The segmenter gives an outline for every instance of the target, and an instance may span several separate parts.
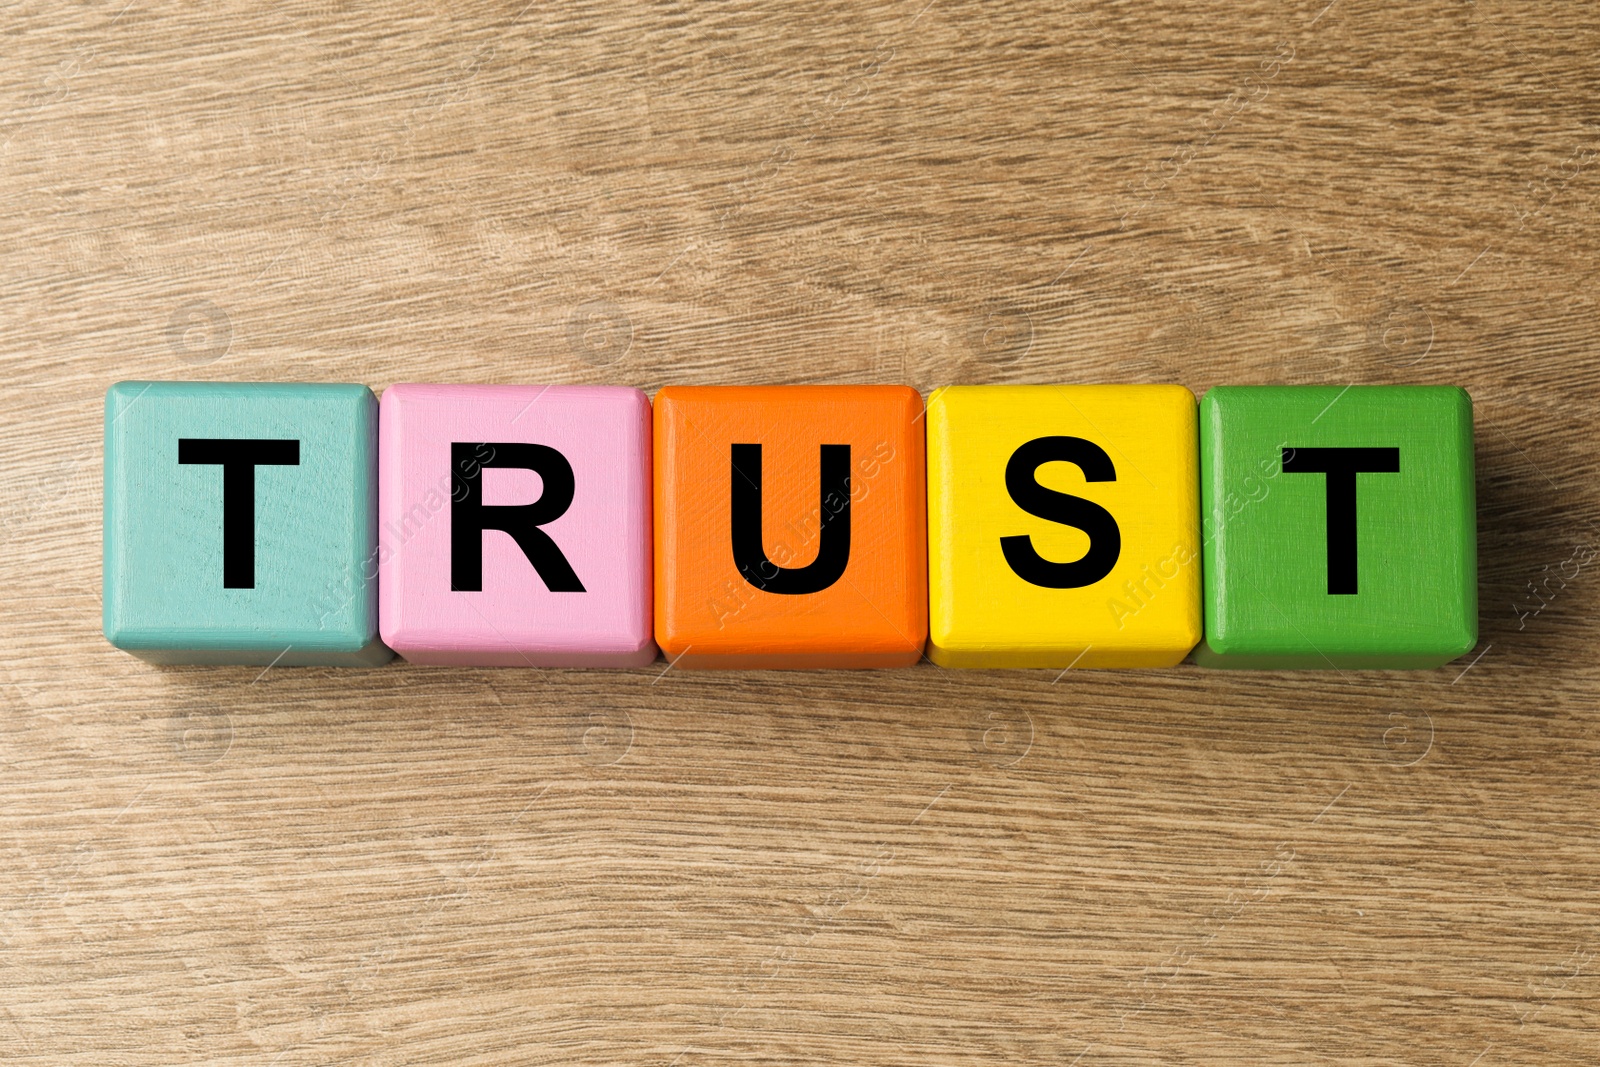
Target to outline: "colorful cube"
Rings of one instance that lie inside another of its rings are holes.
[[[626,667],[648,665],[657,655],[651,629],[651,408],[644,392],[616,386],[515,386],[398,384],[384,391],[381,403],[380,541],[380,624],[385,641],[409,661],[423,664],[543,667]]]
[[[377,441],[375,400],[364,385],[149,382],[120,382],[107,391],[105,425],[103,627],[111,643],[154,663],[373,666],[391,657],[377,638],[375,546]]]
[[[925,461],[921,397],[904,386],[798,386],[794,387],[668,387],[655,397],[656,637],[673,663],[689,667],[891,667],[915,664],[921,657],[926,637]]]
[[[1472,410],[1470,396],[1460,388],[1422,386],[1274,387],[1223,386],[1209,390],[1200,407],[1206,636],[1194,659],[1204,666],[1256,668],[1425,668],[1441,665],[1471,650],[1477,639],[1476,531]]]
[[[1192,392],[1177,385],[954,386],[930,395],[927,414],[930,658],[942,667],[1123,668],[1175,666],[1201,640],[1196,405]]]

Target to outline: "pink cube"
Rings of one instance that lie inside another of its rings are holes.
[[[615,386],[510,386],[397,384],[384,391],[380,405],[378,531],[380,630],[384,642],[408,660],[420,664],[557,667],[623,667],[648,665],[657,655],[652,629],[651,406],[643,391]]]

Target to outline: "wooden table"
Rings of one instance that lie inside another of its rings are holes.
[[[1600,670],[1596,666],[1600,194],[1600,18],[1590,5],[1322,0],[1184,3],[466,3],[286,4],[20,1],[0,21],[0,333],[5,351],[0,573],[0,1057],[6,1064],[1245,1064],[1592,1064],[1600,1060]],[[1467,660],[1420,673],[997,672],[721,673],[426,669],[155,669],[110,648],[99,635],[101,403],[118,378],[630,383],[957,382],[1455,383],[1477,400],[1483,641]]]

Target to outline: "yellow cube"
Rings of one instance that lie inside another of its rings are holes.
[[[1176,666],[1202,638],[1197,405],[1192,392],[1179,385],[1106,385],[1102,386],[951,386],[934,391],[927,403],[930,658],[940,666],[970,668],[1154,668]]]

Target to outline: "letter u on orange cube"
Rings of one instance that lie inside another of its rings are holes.
[[[786,387],[664,387],[654,402],[656,638],[667,657],[682,667],[769,668],[880,668],[912,665],[921,658],[927,633],[925,448],[920,395],[905,386],[790,386]]]

